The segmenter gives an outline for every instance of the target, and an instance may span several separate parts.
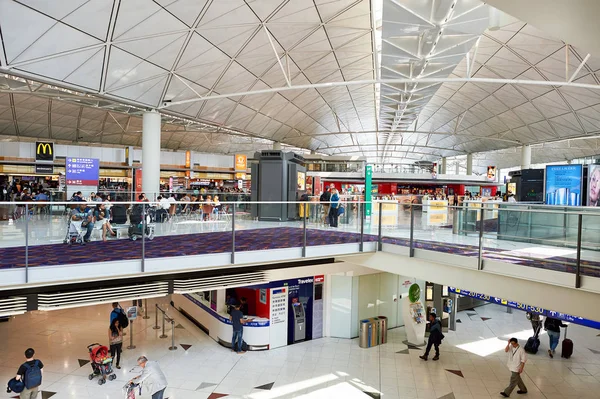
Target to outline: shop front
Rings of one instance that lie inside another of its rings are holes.
[[[250,350],[267,350],[322,337],[323,333],[323,292],[324,276],[309,276],[309,277],[278,281],[261,285],[224,289],[188,294],[177,294],[172,297],[175,305],[213,339],[224,346],[231,347],[232,327],[228,312],[230,303],[243,303],[241,308],[246,319],[253,319],[244,325],[243,338]]]

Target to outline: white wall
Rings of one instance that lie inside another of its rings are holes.
[[[331,288],[329,297],[327,301],[330,306],[328,313],[329,331],[329,336],[343,338],[352,338],[352,333],[351,329],[352,321],[352,294],[353,276],[332,275],[327,277],[331,283]]]
[[[125,162],[125,147],[100,147],[69,145],[55,144],[55,156],[97,158],[104,162]],[[192,165],[198,164],[199,166],[221,168],[234,168],[234,155],[214,154],[192,152]],[[35,142],[3,142],[0,146],[0,156],[8,157],[27,158],[35,158]],[[185,165],[185,151],[161,151],[160,164],[171,165]],[[133,152],[133,160],[142,162],[142,150],[136,148]]]

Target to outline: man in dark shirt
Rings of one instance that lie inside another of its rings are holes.
[[[241,311],[244,316],[247,316],[248,314],[248,305],[247,300],[245,297],[241,297],[240,311]]]
[[[17,374],[15,378],[24,382],[26,387],[20,394],[20,399],[35,399],[38,394],[38,389],[41,384],[41,376],[43,373],[43,364],[40,360],[34,359],[35,352],[33,348],[28,348],[25,352],[26,362],[21,365],[18,370]],[[27,388],[31,381],[27,381],[26,375],[32,376],[37,372],[32,369],[36,367],[39,368],[39,380],[40,384],[36,384]],[[28,369],[33,370],[27,374]]]
[[[240,310],[240,304],[236,303],[230,315],[230,319],[232,323],[233,331],[232,339],[231,343],[233,351],[239,354],[245,353],[245,351],[242,351],[243,333],[243,325],[247,323],[252,321],[254,319],[245,319],[243,314]]]

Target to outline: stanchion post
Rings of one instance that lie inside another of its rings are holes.
[[[136,347],[133,343],[133,326],[134,322],[135,321],[131,320],[129,325],[130,327],[130,332],[129,330],[130,338],[130,343],[127,349],[131,350],[136,348]]]
[[[143,319],[150,319],[150,316],[148,314],[148,310],[147,299],[144,299],[144,314]]]
[[[166,316],[163,312],[162,317],[162,335],[159,336],[159,338],[163,339],[168,337],[165,332],[165,320]]]
[[[174,333],[175,325],[173,318],[172,320],[171,318],[172,336],[172,340],[171,345],[169,348],[170,351],[177,350],[177,347],[175,346],[174,339],[175,331]]]
[[[153,328],[153,329],[157,330],[161,328],[159,326],[158,323],[158,315],[159,311],[158,304],[155,304],[155,324]]]

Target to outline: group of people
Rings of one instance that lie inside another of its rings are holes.
[[[171,194],[169,197],[165,196],[157,196],[158,205],[157,203],[157,219],[162,221],[166,218],[171,218],[178,213],[187,214],[197,212],[202,208],[203,212],[203,220],[209,220],[212,215],[216,215],[221,211],[223,206],[221,203],[218,195],[213,196],[207,195],[205,199],[202,195],[191,195],[185,193],[178,198],[178,194]]]
[[[341,208],[339,192],[333,183],[321,195],[319,199],[323,208],[323,216],[322,220],[324,224],[328,225],[331,227],[338,228],[338,219],[340,215],[340,208]]]
[[[107,235],[115,237],[117,234],[111,223],[111,210],[113,206],[109,195],[98,195],[91,193],[89,199],[84,199],[80,191],[73,194],[71,201],[79,203],[71,209],[69,215],[71,221],[81,221],[81,227],[85,230],[84,241],[89,242],[94,228],[96,224],[101,224],[102,234],[102,240],[107,241]],[[93,203],[97,203],[95,206]]]

